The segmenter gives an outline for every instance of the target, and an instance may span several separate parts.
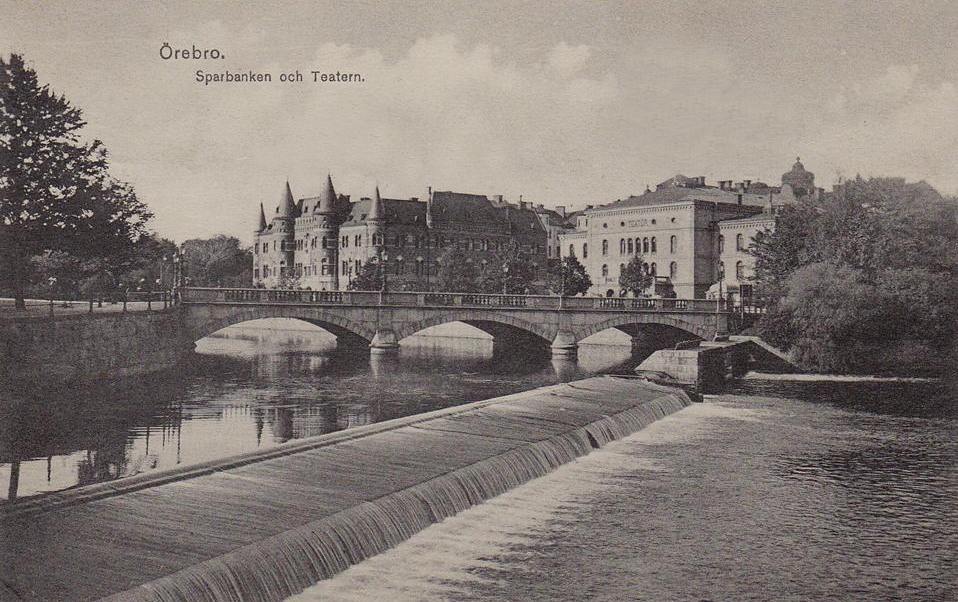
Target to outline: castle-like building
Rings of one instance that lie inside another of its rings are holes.
[[[576,224],[559,235],[562,257],[574,255],[584,264],[592,282],[589,294],[610,297],[628,295],[619,285],[619,276],[632,257],[639,255],[657,279],[647,294],[685,298],[708,298],[718,295],[749,296],[754,258],[746,251],[759,231],[774,230],[777,210],[781,207],[824,194],[815,184],[814,175],[797,159],[791,170],[781,176],[781,186],[770,186],[759,181],[720,181],[714,186],[707,185],[704,176],[692,177],[677,175],[638,195],[599,206],[588,205],[585,210],[573,214]]]
[[[439,259],[446,249],[456,246],[467,252],[468,260],[481,264],[494,261],[498,255],[513,246],[530,258],[536,269],[544,270],[550,249],[548,241],[552,232],[545,227],[548,211],[521,201],[517,204],[507,202],[500,196],[486,196],[428,189],[423,198],[398,199],[382,198],[377,187],[373,195],[354,201],[336,192],[330,176],[318,196],[295,199],[287,181],[279,204],[269,220],[261,203],[254,239],[253,284],[271,288],[293,286],[315,290],[343,290],[369,261],[381,262],[389,280],[390,290],[432,290],[440,268]]]

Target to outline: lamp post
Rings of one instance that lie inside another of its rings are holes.
[[[507,293],[508,278],[509,268],[508,263],[503,266],[504,277],[503,282],[503,295],[506,295]]]

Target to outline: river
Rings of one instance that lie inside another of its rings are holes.
[[[711,397],[541,478],[430,527],[395,548],[312,587],[287,602],[384,600],[529,601],[689,601],[724,600],[958,601],[958,419],[955,401],[935,385],[883,383],[802,384],[745,382],[728,394]]]
[[[145,379],[28,398],[0,392],[0,504],[84,485],[231,456],[301,438],[581,378],[629,362],[630,347],[618,345],[584,345],[578,359],[551,359],[547,349],[494,351],[491,339],[468,326],[437,327],[404,341],[399,356],[371,356],[368,350],[338,350],[331,335],[298,321],[280,319],[251,322],[224,330],[198,342],[196,353],[180,370]]]
[[[941,384],[916,382],[802,382],[747,380],[536,480],[428,528],[393,549],[310,588],[288,602],[328,600],[608,600],[958,600],[958,402]],[[397,358],[337,352],[328,336],[312,331],[232,329],[200,342],[192,364],[178,373],[144,381],[124,390],[87,391],[81,398],[6,399],[0,406],[0,492],[18,498],[234,454],[302,437],[630,367],[629,347],[582,346],[578,360],[551,360],[547,354],[495,353],[488,339],[426,337],[408,340]]]

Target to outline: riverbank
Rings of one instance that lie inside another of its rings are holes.
[[[23,600],[92,600],[127,590],[116,600],[278,600],[394,545],[426,526],[543,474],[688,405],[688,398],[682,392],[617,377],[598,377],[349,430],[278,447],[259,457],[242,457],[116,486],[68,492],[13,510],[2,522],[10,544],[2,549],[4,567],[10,568],[8,585]]]

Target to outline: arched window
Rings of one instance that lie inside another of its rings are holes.
[[[677,238],[674,234],[670,238],[670,253],[676,253],[677,249]]]
[[[670,263],[670,270],[669,268],[670,279],[674,280],[677,278],[678,268],[677,263],[673,261],[673,262]]]
[[[602,244],[602,255],[604,256],[608,255],[608,240],[603,239]]]
[[[657,267],[655,262],[652,262],[650,266],[650,272],[653,277],[657,275]]]
[[[648,238],[643,238],[643,253],[648,253],[649,251],[649,242]]]
[[[742,234],[738,234],[737,236],[736,234],[736,251],[740,251],[744,250],[744,244],[743,246],[744,238]]]
[[[574,257],[575,255],[574,246],[575,245],[571,244],[569,246],[569,256]]]
[[[620,239],[620,254],[625,254],[626,252],[626,246],[625,239]]]
[[[650,244],[650,252],[654,254],[657,250],[657,245],[656,238],[652,236]]]
[[[718,251],[720,254],[724,252],[725,240],[723,235],[718,236]]]
[[[634,253],[634,246],[632,238],[628,239],[627,247],[629,255]]]
[[[582,250],[582,255],[583,259],[587,258],[588,256],[588,245],[587,243],[583,243]]]
[[[608,277],[608,265],[604,264],[603,263],[601,270],[602,277]]]
[[[744,279],[744,265],[742,261],[738,261],[736,264],[736,279],[740,281]]]

